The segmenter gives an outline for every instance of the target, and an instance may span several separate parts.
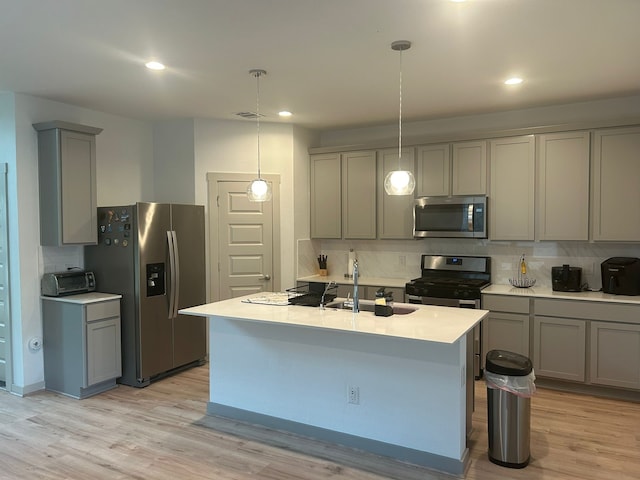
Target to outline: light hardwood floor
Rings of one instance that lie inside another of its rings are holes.
[[[397,479],[449,480],[453,477],[327,444],[205,415],[208,392],[208,367],[202,366],[159,381],[144,389],[122,386],[97,396],[80,401],[50,392],[40,392],[22,399],[0,391],[0,479],[210,479],[233,480],[255,479],[288,480],[305,479],[368,480]],[[471,448],[471,464],[465,478],[475,480],[518,479],[584,479],[640,479],[640,404],[539,389],[532,402],[531,464],[521,471],[490,464],[487,455],[486,393],[483,381],[476,383],[477,402]]]

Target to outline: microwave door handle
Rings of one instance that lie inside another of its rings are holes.
[[[473,217],[474,209],[474,205],[475,204],[471,203],[467,206],[467,223],[468,231],[473,232],[474,230],[474,224]]]

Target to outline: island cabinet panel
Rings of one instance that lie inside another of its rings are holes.
[[[591,322],[590,363],[590,381],[594,384],[640,390],[640,325],[635,325],[610,322]]]
[[[402,160],[398,161],[398,149],[384,149],[377,152],[378,169],[377,190],[377,237],[381,239],[413,239],[413,207],[414,199],[413,195],[387,195],[384,189],[384,178],[390,172],[400,168],[416,174],[415,163],[415,149],[411,147],[402,149]]]
[[[38,133],[38,155],[40,218],[40,245],[53,246],[95,244],[97,240],[96,152],[95,137],[103,129],[63,122],[56,121],[33,124]]]
[[[488,208],[489,220],[489,239],[494,240],[534,240],[534,195],[535,173],[535,144],[533,135],[521,136],[490,140],[490,191]]]
[[[343,239],[376,239],[376,151],[363,151],[361,152],[348,152],[342,154],[342,219]]]
[[[640,241],[640,208],[636,208],[640,203],[640,127],[596,130],[594,134],[592,183],[592,235],[594,241]]]
[[[483,350],[484,354],[495,349],[510,351],[530,358],[530,337],[529,298],[495,295],[482,295],[482,308],[491,312],[482,322],[482,330]]]
[[[311,223],[311,238],[331,238],[338,239],[342,237],[341,222],[342,211],[341,194],[341,161],[339,153],[310,155],[310,177],[311,213],[310,217]]]
[[[537,227],[538,240],[588,240],[589,229],[589,132],[574,132],[539,135],[537,151],[538,164]]]

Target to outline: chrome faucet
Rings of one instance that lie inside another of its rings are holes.
[[[359,276],[357,259],[355,259],[353,263],[353,287],[354,285],[353,292],[353,313],[359,313],[359,305],[358,282],[358,276]]]
[[[335,281],[332,280],[328,282],[328,283],[325,287],[324,291],[321,297],[320,304],[320,309],[324,310],[325,308],[325,296],[327,292],[332,285],[335,285]]]

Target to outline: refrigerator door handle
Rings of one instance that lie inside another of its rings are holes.
[[[174,258],[175,270],[173,271],[175,279],[174,300],[174,312],[173,316],[174,318],[178,316],[179,305],[180,291],[180,266],[178,244],[177,234],[176,231],[171,231],[173,238]]]
[[[170,288],[169,295],[168,293],[169,298],[168,319],[174,318],[175,304],[176,276],[175,261],[175,257],[174,238],[171,231],[167,231],[167,236],[169,259]]]

